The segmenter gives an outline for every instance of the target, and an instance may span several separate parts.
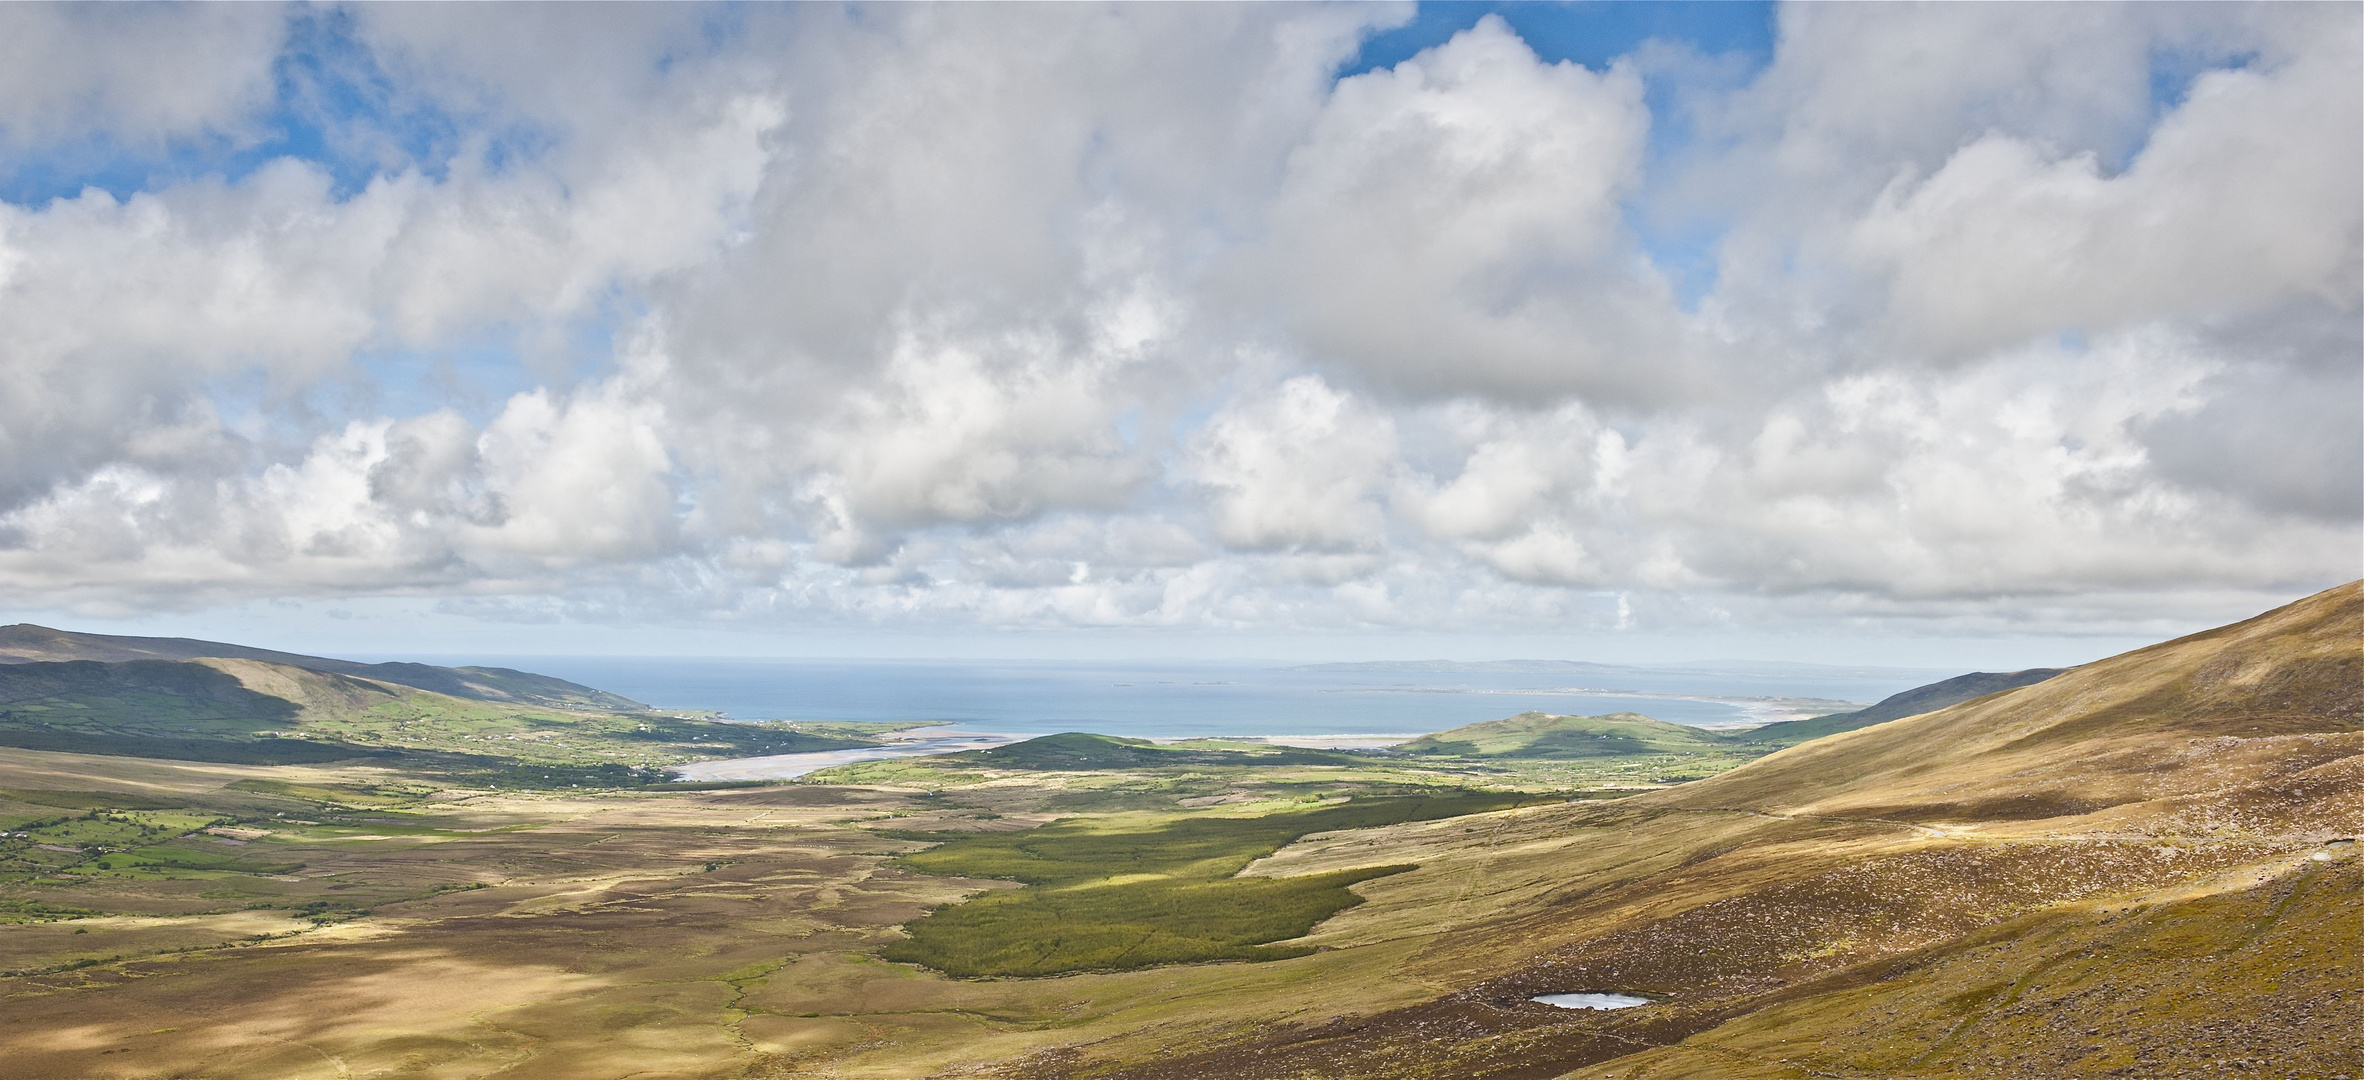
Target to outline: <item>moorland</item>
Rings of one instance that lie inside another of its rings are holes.
[[[2351,1032],[2364,1018],[2356,920],[2364,905],[2363,584],[2350,584],[2234,625],[2008,686],[1977,679],[1804,728],[1714,735],[1638,717],[1518,717],[1442,732],[1383,754],[1068,734],[982,751],[845,765],[784,784],[676,785],[653,778],[669,762],[875,741],[876,729],[742,725],[459,668],[395,679],[257,656],[41,654],[0,666],[0,995],[0,1077],[1407,1077],[2364,1076]],[[1617,1011],[1555,1009],[1538,994],[1631,993],[1651,1004]]]

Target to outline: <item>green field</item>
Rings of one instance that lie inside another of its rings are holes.
[[[1584,759],[1656,754],[1717,753],[1732,750],[1735,742],[1731,737],[1709,730],[1666,722],[1636,713],[1622,713],[1599,716],[1568,716],[1529,712],[1509,718],[1467,725],[1419,738],[1395,747],[1398,752],[1415,755],[1490,758]]]
[[[935,875],[1020,881],[1028,888],[988,893],[909,923],[909,939],[888,946],[881,955],[963,976],[1034,976],[1221,960],[1271,960],[1306,954],[1310,949],[1268,944],[1302,936],[1324,919],[1361,901],[1347,885],[1411,869],[1407,866],[1357,868],[1295,878],[1234,878],[1248,864],[1307,834],[1424,820],[1504,809],[1534,800],[1498,794],[1460,793],[1355,800],[1339,805],[1249,817],[1113,818],[1064,821],[1021,832],[927,836],[943,843],[900,860],[910,868]]]

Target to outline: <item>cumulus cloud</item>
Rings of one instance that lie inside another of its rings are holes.
[[[1030,518],[1051,509],[1113,509],[1149,477],[1149,467],[1110,426],[1112,387],[1128,357],[1121,353],[1080,358],[1062,356],[1054,342],[1022,336],[991,350],[975,350],[962,343],[909,338],[897,346],[877,383],[852,392],[819,422],[810,445],[812,484],[835,531],[817,554],[833,561],[863,562],[876,558],[876,538],[865,530],[892,530],[937,523],[989,524]]]
[[[359,62],[390,104],[330,139],[393,147],[358,184],[351,163],[301,159],[0,206],[0,598],[118,612],[275,596],[429,594],[505,610],[792,624],[1238,628],[1618,628],[1793,620],[2211,617],[2358,572],[2364,242],[2358,14],[2346,6],[1810,6],[1783,9],[1777,50],[1757,74],[1658,93],[1683,65],[1549,62],[1495,18],[1392,66],[1336,78],[1365,35],[1405,10],[1304,7],[619,8],[588,19],[535,8],[369,8],[343,14]],[[298,103],[269,74],[296,44],[279,9],[22,9],[5,14],[64,74],[0,101],[0,137],[24,147],[85,127],[119,143],[241,139]],[[1679,303],[1643,218],[1667,212],[1716,223],[1713,283]],[[392,387],[385,366],[491,352],[481,407]],[[169,101],[139,56],[172,35],[223,42]],[[452,126],[432,140],[395,138],[414,114]]]
[[[2101,342],[2081,355],[2050,347],[2031,347],[1937,379],[1914,379],[1896,371],[1851,377],[1769,410],[1744,447],[1680,442],[1666,453],[1706,459],[1662,468],[1691,482],[1657,485],[1636,500],[1688,535],[1689,564],[1712,579],[1786,591],[1827,590],[1891,596],[1987,597],[2195,579],[2266,587],[2292,564],[2343,558],[2349,530],[2301,526],[2261,533],[2228,517],[2225,502],[2159,480],[2138,437],[2142,424],[2188,412],[2201,402],[2197,392],[2221,362],[2154,331]]]
[[[2154,127],[2147,145],[2122,173],[2106,177],[2092,151],[2054,159],[2027,138],[1991,133],[1963,147],[1926,179],[1900,178],[1882,193],[1849,238],[1857,256],[1890,283],[1887,321],[1904,346],[1968,356],[2059,328],[2105,329],[2171,318],[2200,318],[2244,310],[2285,297],[2311,297],[2353,311],[2364,222],[2352,178],[2364,172],[2355,131],[2364,127],[2364,107],[2344,91],[2359,86],[2359,56],[2325,49],[2268,69],[2211,71],[2194,81],[2185,104]]]
[[[1621,199],[1638,184],[1648,123],[1640,78],[1627,67],[1595,72],[1569,62],[1545,64],[1496,16],[1399,66],[1341,80],[1295,151],[1269,211],[1263,242],[1242,255],[1239,286],[1269,304],[1274,317],[1318,358],[1412,392],[1649,398],[1680,391],[1685,357],[1675,348],[1672,297],[1623,229]]]
[[[779,115],[776,103],[745,97],[722,103],[696,123],[651,135],[642,152],[567,176],[533,168],[491,173],[480,161],[454,161],[440,180],[411,169],[379,178],[351,197],[337,198],[330,175],[313,163],[282,157],[237,180],[201,179],[119,199],[99,189],[32,207],[0,206],[0,461],[0,501],[20,499],[107,462],[173,469],[210,439],[208,456],[234,462],[242,453],[213,414],[211,396],[220,381],[259,373],[281,396],[347,372],[362,351],[431,349],[496,328],[563,327],[611,301],[613,290],[703,260],[730,238],[766,153],[760,140]]]
[[[1383,541],[1383,513],[1374,497],[1395,454],[1395,437],[1388,419],[1365,410],[1315,376],[1299,376],[1264,394],[1233,402],[1202,427],[1190,448],[1190,476],[1213,490],[1214,533],[1226,543],[1240,548],[1346,551],[1376,547]]]
[[[1449,543],[1513,581],[1558,586],[1602,585],[1662,574],[1668,567],[1643,568],[1628,552],[1610,555],[1630,564],[1614,575],[1603,561],[1605,548],[1624,548],[1629,523],[1621,519],[1621,503],[1630,468],[1629,444],[1585,406],[1571,403],[1546,414],[1523,414],[1467,405],[1453,411],[1452,423],[1469,449],[1449,480],[1413,473],[1394,492],[1395,507],[1429,537]]]

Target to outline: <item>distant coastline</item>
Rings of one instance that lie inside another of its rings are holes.
[[[518,657],[496,659],[565,677],[596,678],[599,686],[668,708],[713,710],[734,719],[956,725],[962,734],[1035,735],[1078,730],[1145,739],[1343,737],[1378,733],[1416,735],[1530,711],[1587,715],[1635,711],[1685,726],[1728,729],[1842,711],[1930,681],[1926,671],[1794,666],[1770,673],[1730,672],[1729,665],[1548,672],[1382,670],[1330,665],[1280,667],[1241,662],[880,661]]]

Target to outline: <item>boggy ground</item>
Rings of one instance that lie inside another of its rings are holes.
[[[1434,990],[1388,981],[1394,949],[1362,950],[1312,966],[1209,964],[1036,980],[964,981],[876,957],[925,911],[1004,884],[926,875],[894,860],[927,847],[911,831],[1021,831],[1081,810],[1130,828],[1191,816],[1331,811],[1353,778],[1212,776],[1156,791],[1047,777],[982,785],[959,796],[811,785],[680,792],[477,792],[442,790],[382,769],[241,766],[11,751],[0,763],[18,860],[0,879],[11,922],[0,928],[0,1077],[323,1077],[920,1076],[1011,1060],[1169,1023],[1197,1025],[1280,1000],[1321,1003],[1339,1013],[1402,1005]]]
[[[910,846],[831,822],[879,815],[857,794],[769,791],[672,797],[474,796],[411,807],[404,819],[448,828],[277,843],[305,863],[288,887],[375,894],[366,916],[318,925],[277,911],[236,911],[54,921],[0,928],[15,976],[0,983],[0,1077],[400,1076],[738,1075],[763,1058],[733,1007],[745,982],[805,953],[864,951],[925,907],[960,894],[957,884],[878,871],[882,855]],[[184,880],[119,879],[97,871],[22,882],[11,891],[81,908],[170,907]],[[240,770],[98,758],[74,764],[81,782],[129,767],[153,777],[218,781]],[[176,906],[200,908],[201,893]]]
[[[2230,828],[2161,836],[2126,827],[2124,806],[2080,819],[1929,824],[1614,802],[1559,804],[1309,837],[1248,868],[1249,875],[1296,876],[1378,864],[1420,867],[1353,886],[1369,899],[1290,944],[1317,951],[1277,962],[1201,964],[1043,979],[962,980],[876,958],[907,921],[992,883],[918,875],[893,858],[923,846],[880,830],[1027,829],[1050,816],[1024,807],[1077,793],[1003,783],[962,804],[920,792],[796,786],[670,794],[444,795],[391,810],[406,827],[279,841],[305,868],[263,880],[304,897],[365,895],[319,925],[285,909],[199,911],[227,880],[58,875],[36,894],[54,907],[143,905],[151,913],[0,926],[13,976],[0,982],[0,1077],[1322,1077],[2219,1075],[2223,1060],[2267,1066],[2249,1075],[2364,1076],[2341,1032],[2356,1016],[2357,845]],[[206,790],[265,770],[52,756],[46,762],[79,778],[113,767]],[[1613,1014],[1569,1012],[1525,1001],[1537,992],[1639,990],[1661,1003]],[[2320,799],[2321,826],[2357,819],[2349,800]],[[358,787],[367,777],[326,775],[298,788]]]
[[[2036,832],[1947,838],[1868,823],[1783,820],[1739,813],[1548,807],[1318,838],[1265,862],[1261,873],[1310,871],[1380,849],[1426,861],[1422,870],[1360,886],[1376,895],[1303,941],[1326,952],[1270,964],[1218,964],[1043,980],[959,981],[870,958],[901,923],[964,885],[896,872],[880,857],[907,846],[848,826],[904,808],[894,797],[776,789],[657,798],[536,800],[476,809],[540,825],[442,849],[445,864],[473,871],[498,863],[506,884],[384,907],[367,918],[261,944],[157,957],[18,980],[0,1029],[0,1074],[30,1076],[925,1076],[929,1075],[1554,1076],[1593,1059],[1618,1076],[2003,1075],[2170,1075],[2225,1059],[2350,1076],[2339,1031],[2354,1007],[2351,919],[2359,886],[2351,845],[2300,851],[2229,838],[2190,847]],[[1609,987],[1663,995],[1665,1004],[1624,1013],[1574,1014],[1523,1001],[1535,992]]]

